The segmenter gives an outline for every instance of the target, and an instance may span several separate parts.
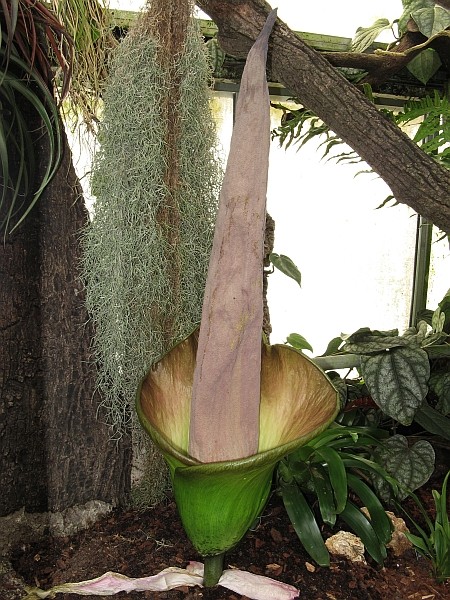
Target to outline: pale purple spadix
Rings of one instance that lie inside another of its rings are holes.
[[[229,156],[221,192],[213,246],[206,285],[194,378],[190,422],[189,454],[201,462],[213,462],[237,459],[256,454],[258,450],[261,358],[261,342],[263,318],[263,249],[270,136],[270,105],[266,74],[266,63],[268,40],[276,18],[276,9],[270,13],[263,29],[248,55],[241,83]]]

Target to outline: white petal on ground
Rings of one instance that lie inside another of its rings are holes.
[[[193,561],[188,564],[187,569],[172,567],[166,569],[154,576],[139,578],[129,578],[118,573],[108,572],[97,578],[77,583],[68,583],[56,586],[50,590],[29,589],[26,600],[41,599],[52,597],[58,593],[72,593],[86,596],[93,595],[106,596],[113,595],[122,591],[165,591],[174,589],[181,586],[202,586],[203,580],[203,563]],[[219,581],[220,585],[253,600],[292,600],[298,597],[299,593],[293,586],[265,577],[234,569],[224,571]]]

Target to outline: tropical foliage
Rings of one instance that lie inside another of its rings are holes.
[[[330,566],[329,553],[322,537],[320,521],[331,527],[335,525],[338,517],[359,536],[368,552],[377,562],[382,563],[386,555],[386,545],[391,539],[391,523],[377,495],[372,488],[371,477],[377,476],[396,493],[398,489],[397,481],[385,471],[373,457],[373,452],[388,435],[385,430],[368,427],[353,427],[334,424],[330,428],[284,458],[278,466],[278,485],[286,510],[304,548],[319,565]],[[350,491],[369,512],[370,518],[350,499]],[[317,501],[319,514],[315,514],[312,507]]]
[[[417,534],[406,533],[407,538],[411,541],[416,551],[423,555],[431,561],[437,582],[443,582],[450,578],[450,525],[448,513],[448,504],[447,487],[450,473],[449,471],[444,479],[441,492],[434,490],[432,491],[435,507],[435,517],[433,522],[418,497],[414,494],[411,495],[420,512],[422,518],[425,523],[425,527],[420,526],[400,505],[399,508],[405,512],[414,524]]]
[[[17,227],[31,210],[56,171],[61,155],[61,130],[55,97],[64,98],[69,88],[73,50],[72,40],[62,25],[48,9],[44,3],[27,0],[2,1],[0,15],[1,25],[0,66],[0,95],[2,106],[0,118],[0,165],[3,183],[0,201],[3,215],[0,225],[5,234]],[[38,174],[35,157],[35,145],[42,135],[47,141],[47,155],[45,172]],[[51,52],[60,68],[59,87],[57,91]],[[41,124],[37,131],[36,122]]]

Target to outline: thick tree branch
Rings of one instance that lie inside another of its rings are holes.
[[[271,39],[270,57],[274,76],[295,93],[302,103],[317,114],[377,172],[390,187],[397,200],[408,205],[445,231],[450,233],[450,172],[440,166],[429,157],[394,124],[388,120],[322,56],[299,39],[282,21],[278,20]],[[270,10],[270,6],[263,0],[198,0],[197,4],[214,20],[219,29],[219,41],[226,52],[235,56],[241,56],[247,52],[260,31]]]

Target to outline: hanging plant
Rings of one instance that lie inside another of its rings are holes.
[[[193,2],[154,0],[114,53],[107,87],[105,91],[103,120],[99,132],[100,148],[95,160],[92,184],[96,198],[93,221],[84,232],[84,274],[87,285],[87,303],[96,327],[94,349],[99,367],[99,381],[110,422],[119,436],[127,429],[133,419],[136,388],[149,366],[200,322],[202,299],[213,235],[213,226],[221,175],[221,167],[216,152],[215,127],[209,106],[210,74],[204,41],[192,16]]]

